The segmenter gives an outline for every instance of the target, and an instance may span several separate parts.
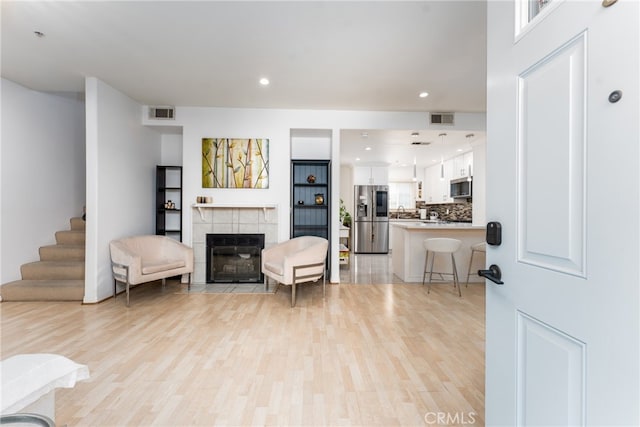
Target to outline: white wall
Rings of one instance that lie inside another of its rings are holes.
[[[2,108],[1,154],[1,284],[20,279],[20,266],[25,263],[39,260],[38,247],[55,243],[54,232],[69,228],[69,218],[81,216],[85,198],[84,101],[72,96],[66,97],[34,91],[2,78],[1,98]]]
[[[354,214],[354,193],[353,168],[349,165],[340,165],[340,181],[339,185],[340,191],[340,197],[343,201],[345,205],[346,209],[350,214],[353,220]]]
[[[111,296],[113,292],[113,282],[110,267],[109,242],[114,239],[141,234],[155,234],[155,167],[161,160],[161,134],[141,125],[142,106],[130,98],[96,78],[86,78],[87,175],[86,281],[84,302],[88,303],[100,301]]]
[[[182,134],[163,134],[161,136],[161,165],[168,166],[182,166]]]
[[[424,113],[375,112],[357,111],[248,109],[185,107],[177,107],[175,126],[183,126],[183,155],[184,205],[188,206],[195,202],[196,195],[212,196],[216,203],[245,203],[249,200],[254,203],[278,204],[279,242],[289,238],[290,164],[290,138],[292,129],[317,129],[331,132],[332,185],[331,241],[332,247],[331,282],[339,282],[338,246],[340,185],[340,163],[339,150],[341,129],[399,129],[426,128],[428,115]],[[201,179],[201,140],[206,137],[229,138],[268,138],[270,142],[270,187],[266,189],[203,189]],[[191,234],[192,228],[191,209],[185,209],[183,213],[183,241],[189,245],[192,241]],[[158,124],[144,116],[143,123],[149,125],[167,125],[166,121]]]

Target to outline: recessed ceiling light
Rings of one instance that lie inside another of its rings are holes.
[[[39,38],[41,38],[45,36],[46,35],[42,32],[38,31],[34,31],[34,35],[38,37]]]
[[[456,152],[460,152],[464,151],[460,148],[456,150],[458,151]]]
[[[269,79],[265,78],[261,78],[259,81],[259,83],[264,86],[270,85],[268,84],[270,83]]]
[[[362,138],[366,138],[368,137],[368,133],[366,132],[362,132],[361,135]]]
[[[412,138],[413,136],[414,138],[419,136],[419,132],[412,132],[411,134]]]
[[[425,98],[429,95],[428,92],[424,91],[424,92],[419,93],[419,97],[421,98]]]
[[[358,157],[355,158],[356,161],[360,161],[360,158]]]
[[[366,152],[367,151],[371,151],[373,149],[370,147],[365,147]]]

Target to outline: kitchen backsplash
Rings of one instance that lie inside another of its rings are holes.
[[[442,220],[451,221],[468,222],[472,222],[472,203],[470,202],[438,204],[431,204],[427,205],[424,201],[416,201],[416,209],[407,209],[406,212],[392,212],[391,218],[402,218],[404,219],[419,218],[419,209],[423,208],[427,209],[427,217],[429,217],[430,212],[434,211],[438,213],[438,218]]]
[[[450,221],[454,221],[472,222],[472,203],[466,202],[458,203],[438,204],[432,205],[434,204],[427,205],[423,202],[419,201],[415,203],[418,209],[423,208],[427,208],[427,218],[431,212],[434,211],[438,213],[438,218],[442,220]]]

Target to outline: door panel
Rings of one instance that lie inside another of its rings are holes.
[[[389,239],[389,222],[385,221],[378,221],[372,223],[372,234],[371,251],[375,253],[388,253]]]
[[[502,223],[502,246],[487,246],[487,265],[496,264],[501,268],[504,285],[486,284],[486,424],[494,425],[640,425],[640,276],[638,266],[640,255],[640,98],[640,2],[621,0],[606,9],[600,1],[550,1],[530,23],[519,27],[520,12],[528,8],[529,1],[488,1],[487,6],[488,52],[487,130],[487,219]],[[618,89],[624,94],[618,102],[609,102],[609,94]],[[525,28],[516,35],[514,28]]]
[[[584,277],[584,245],[585,137],[586,87],[585,83],[586,65],[586,34],[582,33],[573,40],[532,66],[519,77],[519,127],[518,136],[519,168],[519,194],[518,223],[519,261]],[[550,216],[541,207],[549,206]],[[551,100],[555,104],[553,109],[548,107]]]
[[[373,231],[373,223],[364,221],[362,222],[355,222],[354,247],[354,253],[367,253],[371,252],[372,246],[371,242],[371,238]]]
[[[518,311],[517,368],[517,415],[518,425],[582,425],[584,421],[585,405],[585,344],[550,326],[528,316]]]

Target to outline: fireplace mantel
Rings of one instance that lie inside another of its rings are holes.
[[[197,209],[200,214],[201,219],[205,220],[203,209],[230,208],[237,209],[262,209],[265,219],[267,218],[267,210],[277,208],[277,204],[268,204],[246,203],[195,203],[191,206]]]

